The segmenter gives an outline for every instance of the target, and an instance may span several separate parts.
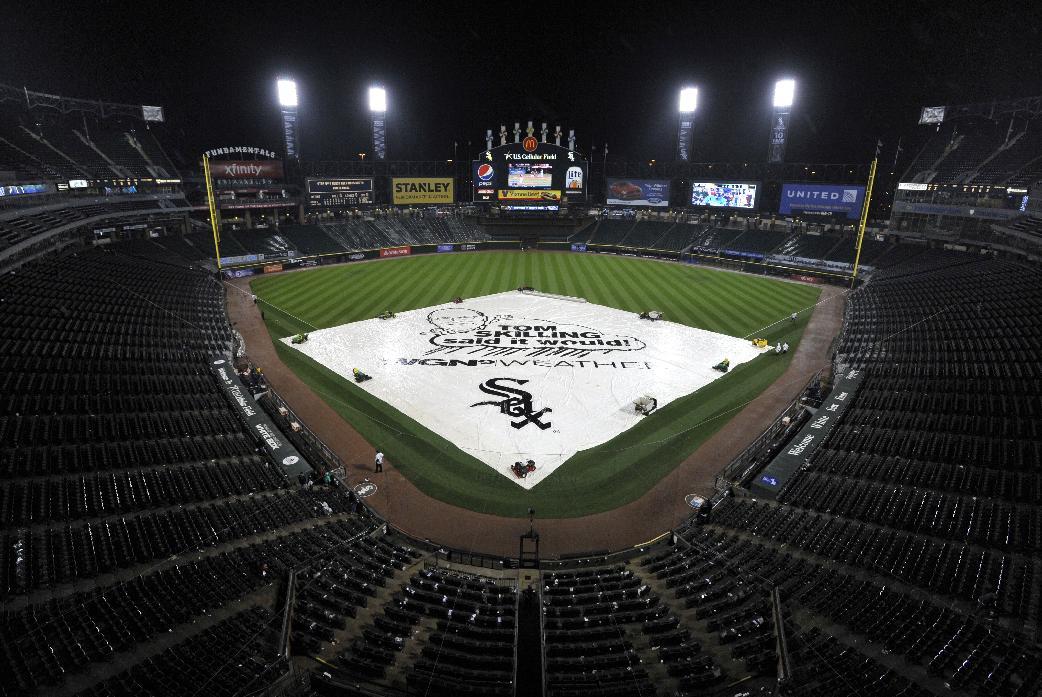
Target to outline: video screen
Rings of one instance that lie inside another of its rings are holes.
[[[692,183],[692,193],[691,202],[693,206],[747,209],[756,209],[758,184],[748,183],[697,183]]]
[[[547,164],[512,163],[508,164],[508,188],[550,188],[552,184],[553,165]]]

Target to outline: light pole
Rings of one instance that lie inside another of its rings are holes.
[[[768,163],[782,163],[784,159],[789,121],[794,100],[795,86],[795,80],[786,78],[775,82],[773,101],[773,110],[768,149]]]
[[[287,159],[298,160],[300,156],[299,148],[298,99],[297,85],[294,79],[279,77],[277,81],[277,91],[282,121],[284,145]]]
[[[369,86],[368,93],[369,108],[371,115],[373,154],[374,160],[386,160],[386,127],[387,93],[385,88],[381,86]]]
[[[679,119],[677,143],[677,159],[681,161],[689,161],[690,157],[691,141],[694,115],[697,109],[698,101],[698,87],[685,87],[680,90],[678,105]]]

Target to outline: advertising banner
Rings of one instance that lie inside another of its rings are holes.
[[[723,254],[727,255],[759,260],[763,259],[765,255],[761,253],[741,250],[723,249]]]
[[[225,357],[215,357],[211,362],[213,375],[240,419],[271,457],[284,468],[289,475],[299,472],[310,472],[310,466],[297,450],[274,425],[263,409],[256,402],[241,382],[231,362]]]
[[[448,204],[454,203],[454,184],[452,178],[396,178],[392,178],[392,204],[399,205]]]
[[[587,245],[584,243],[572,243],[571,246],[571,251],[576,252],[587,252]]]
[[[382,258],[404,256],[412,254],[412,250],[411,246],[401,246],[403,247],[389,248],[384,248],[380,249],[380,257]]]
[[[263,272],[266,274],[270,273],[274,273],[283,271],[283,263],[275,263],[273,264],[268,264],[263,267]]]
[[[831,393],[808,423],[795,435],[786,448],[774,458],[752,484],[751,488],[756,494],[774,498],[792,476],[810,457],[840,420],[850,404],[864,377],[864,372],[857,369],[850,369],[844,374],[837,376]]]
[[[793,280],[802,282],[806,283],[817,284],[821,284],[825,282],[821,277],[804,275],[800,274],[794,274],[789,277]]]
[[[284,176],[283,163],[278,160],[235,160],[229,161],[211,160],[210,165],[212,178],[215,186],[225,186],[261,182],[268,183],[281,182]]]
[[[472,179],[474,188],[473,201],[492,201],[495,197],[495,185],[496,167],[490,162],[480,162],[476,161],[472,163]]]
[[[50,193],[55,192],[55,188],[52,184],[41,183],[39,184],[19,184],[4,186],[0,186],[0,197]]]
[[[265,254],[248,254],[246,255],[231,256],[225,257],[221,257],[220,261],[222,265],[230,265],[250,263],[261,262],[265,260]]]
[[[1006,220],[1016,217],[1020,214],[1019,209],[1013,209],[922,203],[912,203],[904,201],[895,201],[893,205],[893,211],[899,213],[913,213],[931,215],[940,215],[958,217],[974,217],[995,220]]]
[[[562,195],[560,190],[509,189],[507,190],[500,190],[496,193],[500,201],[519,201],[560,202]]]
[[[693,118],[689,115],[683,115],[679,124],[678,137],[678,152],[677,150],[678,159],[682,161],[689,161],[690,157],[690,146],[693,129]]]
[[[766,258],[768,262],[783,265],[791,265],[804,266],[825,269],[841,272],[849,272],[852,268],[852,263],[819,259],[807,257],[788,255],[771,255]]]
[[[578,192],[582,192],[584,185],[584,176],[583,169],[578,166],[571,166],[566,170],[565,179],[565,191],[569,193]]]
[[[770,137],[768,157],[768,162],[773,163],[779,163],[783,161],[789,120],[790,116],[789,112],[785,111],[776,111],[773,116],[773,120]]]
[[[606,205],[642,206],[659,207],[665,208],[669,206],[670,189],[670,181],[657,179],[627,179],[607,178]]]
[[[442,244],[437,246],[437,250],[436,251],[440,253],[445,252],[452,252],[455,250],[454,245],[450,244]]]
[[[845,214],[848,219],[856,220],[860,217],[865,191],[865,186],[797,183],[783,183],[779,211],[782,215],[804,212]]]

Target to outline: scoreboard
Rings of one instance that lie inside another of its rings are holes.
[[[373,202],[373,178],[330,179],[308,178],[306,182],[308,206],[314,208],[331,208],[350,207],[362,204],[368,204]]]
[[[539,142],[536,138],[530,136],[517,143],[510,143],[482,152],[472,164],[473,198],[474,202],[499,202],[502,207],[511,210],[557,210],[561,203],[585,201],[588,164],[577,151],[550,143]]]

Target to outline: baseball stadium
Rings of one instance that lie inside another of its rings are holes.
[[[0,697],[404,697],[669,697],[1033,697],[1042,687],[1042,102],[1027,82],[998,79],[1008,53],[987,25],[973,35],[994,65],[989,77],[929,62],[941,90],[909,77],[881,107],[821,97],[851,66],[807,61],[777,48],[785,70],[760,85],[757,68],[689,69],[699,51],[661,23],[619,28],[598,18],[585,37],[557,30],[504,53],[542,67],[562,41],[596,59],[659,37],[677,65],[647,80],[628,66],[590,68],[589,85],[549,72],[514,89],[483,73],[480,96],[437,86],[408,60],[451,38],[458,82],[488,39],[465,21],[403,19],[381,3],[348,12],[373,33],[347,48],[316,40],[333,22],[285,18],[285,39],[266,44],[274,70],[208,48],[183,76],[163,73],[163,57],[142,59],[155,84],[85,52],[83,75],[68,75],[28,44],[0,77]],[[82,31],[140,48],[124,15],[109,7],[83,18]],[[358,84],[355,107],[338,100],[329,65],[345,51],[380,57],[341,65]],[[900,37],[924,55],[962,24],[948,17]],[[598,95],[597,84],[621,85],[640,102],[621,124]],[[397,56],[378,40],[394,20],[403,35],[429,28]],[[13,28],[59,27],[40,10],[14,11]],[[257,37],[280,26],[260,11],[237,27]],[[174,51],[190,9],[156,30]],[[224,102],[263,93],[247,118]],[[236,83],[217,95],[203,85],[223,74]],[[901,54],[877,60],[916,70]],[[738,102],[759,91],[767,105]]]

